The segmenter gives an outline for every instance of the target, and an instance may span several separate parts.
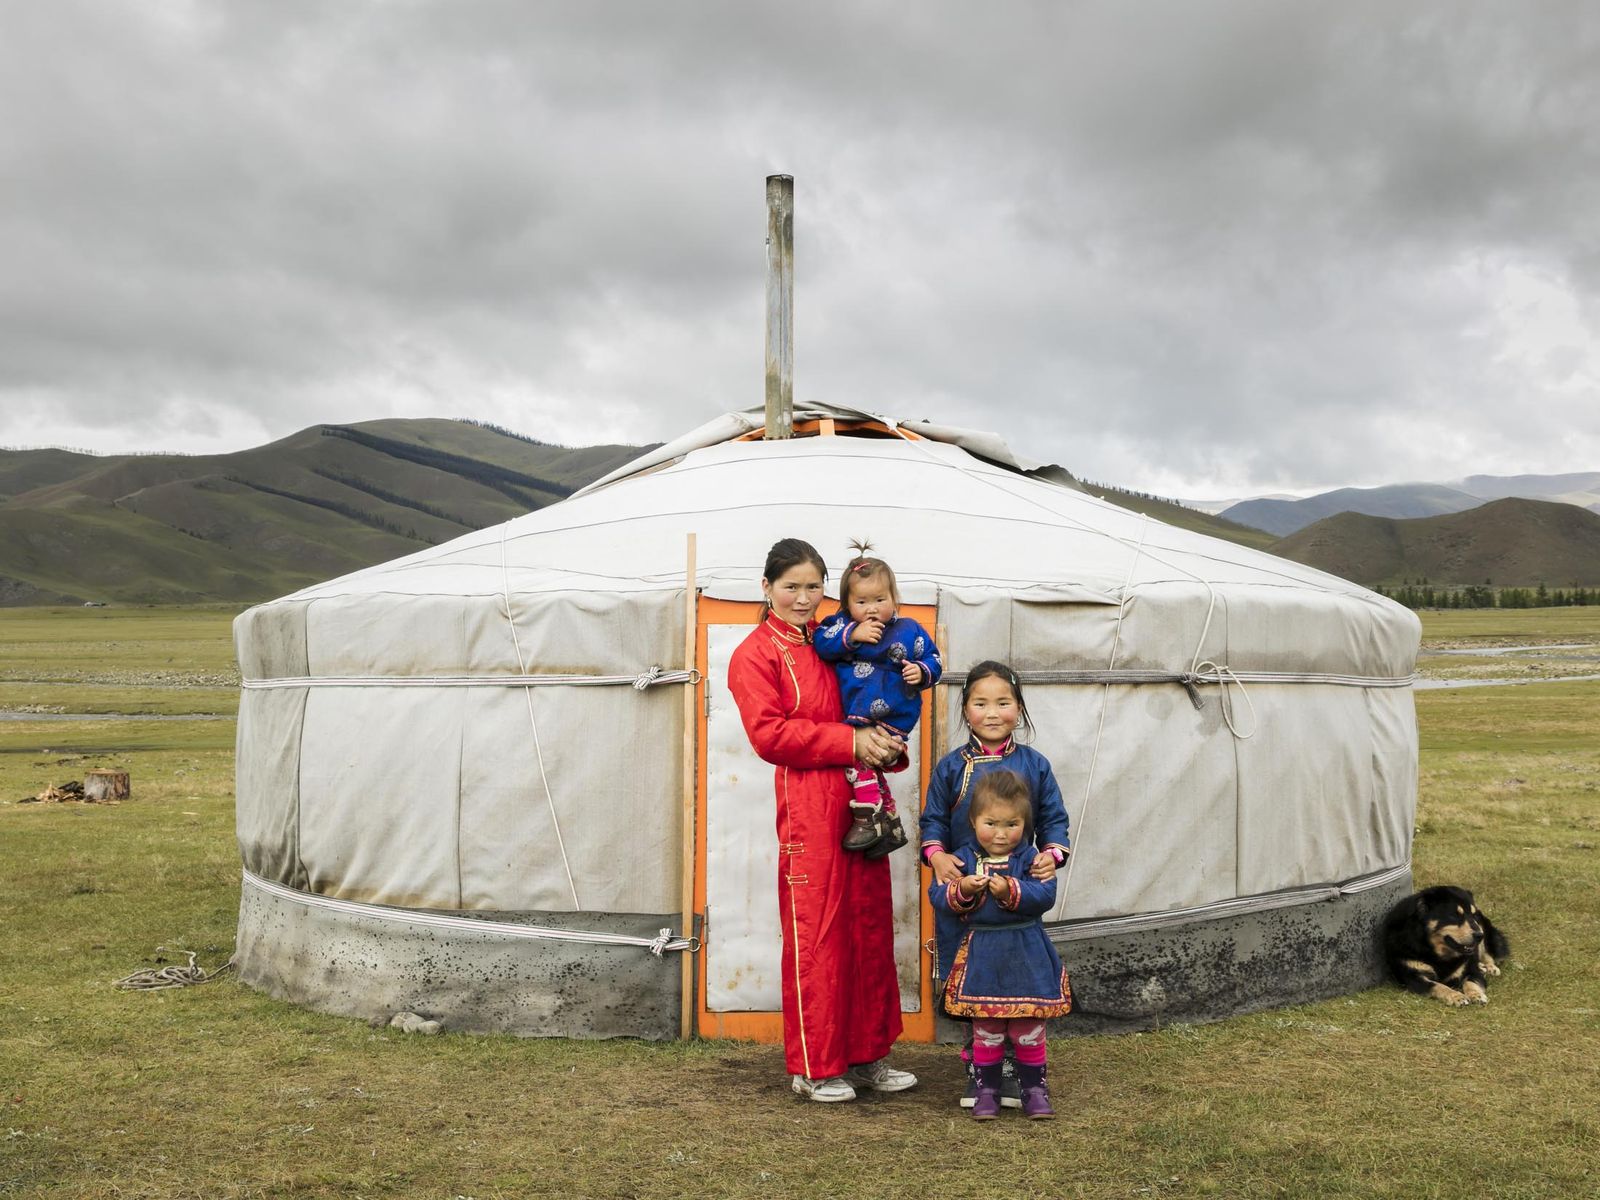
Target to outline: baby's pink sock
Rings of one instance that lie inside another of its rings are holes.
[[[862,766],[847,769],[846,776],[852,786],[851,804],[878,809],[882,803],[882,795],[877,774],[873,769]]]

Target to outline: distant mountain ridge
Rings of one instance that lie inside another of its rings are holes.
[[[1530,475],[1502,476],[1474,475],[1456,482],[1455,486],[1468,493],[1489,500],[1513,497],[1549,500],[1576,505],[1600,512],[1600,471],[1547,475]]]
[[[544,443],[496,427],[443,419],[399,419],[311,427],[273,443],[226,455],[96,456],[61,450],[0,451],[0,604],[78,603],[92,598],[134,603],[261,600],[408,553],[544,506],[636,457],[650,447],[619,445],[573,448]]]
[[[1469,510],[1428,518],[1395,519],[1345,512],[1323,519],[1273,544],[1272,552],[1367,586],[1422,579],[1444,585],[1507,585],[1600,586],[1600,515],[1571,504],[1513,498],[1495,500]]]
[[[1285,536],[1324,518],[1345,512],[1353,512],[1371,516],[1410,519],[1462,511],[1481,505],[1484,501],[1467,493],[1441,485],[1423,484],[1404,484],[1367,489],[1345,488],[1298,500],[1250,500],[1232,506],[1221,514],[1225,519]]]
[[[1449,483],[1406,483],[1370,488],[1342,488],[1300,499],[1262,497],[1241,501],[1221,509],[1219,515],[1233,522],[1285,536],[1324,518],[1344,512],[1400,519],[1422,518],[1469,510],[1489,501],[1513,497],[1571,504],[1600,514],[1600,472],[1581,472],[1558,475],[1474,476]]]
[[[255,602],[406,554],[545,506],[651,448],[621,445],[569,448],[467,421],[392,419],[345,425],[317,425],[266,445],[227,455],[93,455],[58,449],[0,450],[0,605],[78,603],[93,599],[128,603]],[[1424,576],[1438,583],[1600,585],[1600,516],[1573,505],[1504,499],[1425,519],[1330,514],[1280,540],[1276,534],[1149,495],[1102,484],[1080,483],[1086,491],[1169,524],[1283,555],[1368,586]],[[1422,502],[1447,507],[1468,494],[1435,485],[1401,485],[1435,489],[1425,496],[1384,498],[1395,508]],[[1541,478],[1575,496],[1600,485],[1600,473]],[[1466,482],[1481,490],[1523,486],[1519,479],[1476,476]],[[1340,489],[1332,503],[1395,489]]]

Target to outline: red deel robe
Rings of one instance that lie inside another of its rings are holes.
[[[844,723],[836,676],[796,629],[771,614],[733,651],[727,680],[753,749],[776,769],[779,906],[783,933],[782,994],[786,1063],[789,1072],[822,1079],[886,1056],[902,1028],[893,943],[891,883],[887,859],[869,860],[839,847],[850,821],[844,768],[853,762],[854,731]]]

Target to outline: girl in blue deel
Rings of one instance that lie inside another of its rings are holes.
[[[951,1015],[972,1018],[976,1090],[971,1116],[980,1120],[994,1120],[999,1114],[1006,1041],[1014,1050],[1022,1111],[1030,1119],[1051,1119],[1055,1115],[1046,1085],[1046,1018],[1062,1016],[1072,1009],[1068,976],[1040,919],[1056,902],[1055,878],[1036,879],[1027,870],[1041,852],[1025,842],[1032,806],[1028,787],[1016,773],[1002,769],[987,773],[975,784],[968,813],[976,843],[963,846],[954,855],[961,875],[952,882],[931,882],[928,895],[936,911],[959,924],[961,931],[944,991],[944,1007]]]
[[[958,851],[973,840],[969,810],[975,785],[993,771],[1008,770],[1022,778],[1031,796],[1030,842],[1040,850],[1027,869],[1034,879],[1051,879],[1070,853],[1067,813],[1051,765],[1044,755],[1015,739],[1019,730],[1027,734],[1032,728],[1019,678],[1007,664],[986,660],[970,669],[961,694],[961,714],[970,732],[968,743],[944,756],[932,771],[921,819],[921,853],[936,882],[948,885],[963,876]],[[936,977],[948,980],[964,926],[949,913],[935,909]],[[969,1076],[969,1090],[960,1103],[967,1108],[975,1104],[976,1086],[971,1043],[961,1051]],[[1006,1075],[1002,1102],[1008,1106],[1021,1105],[1014,1077]]]
[[[856,726],[876,725],[904,743],[921,715],[921,693],[939,680],[943,668],[935,641],[916,620],[898,615],[900,600],[894,573],[883,559],[867,556],[871,545],[856,541],[857,556],[847,564],[840,579],[840,611],[820,625],[812,638],[817,655],[835,666],[846,722]],[[908,843],[884,772],[858,763],[845,771],[851,786],[851,825],[842,842],[843,849],[865,852],[869,858],[879,858]],[[895,769],[904,769],[904,755]]]

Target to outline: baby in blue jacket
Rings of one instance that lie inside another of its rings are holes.
[[[921,714],[921,693],[935,684],[942,674],[942,662],[933,638],[916,620],[898,615],[900,601],[894,572],[884,560],[869,556],[869,543],[851,543],[857,554],[845,567],[840,584],[840,611],[819,626],[812,641],[819,656],[835,665],[846,722],[857,726],[876,725],[902,742],[907,741]],[[908,843],[884,772],[859,762],[845,771],[852,788],[850,803],[852,821],[841,846],[877,859]]]

